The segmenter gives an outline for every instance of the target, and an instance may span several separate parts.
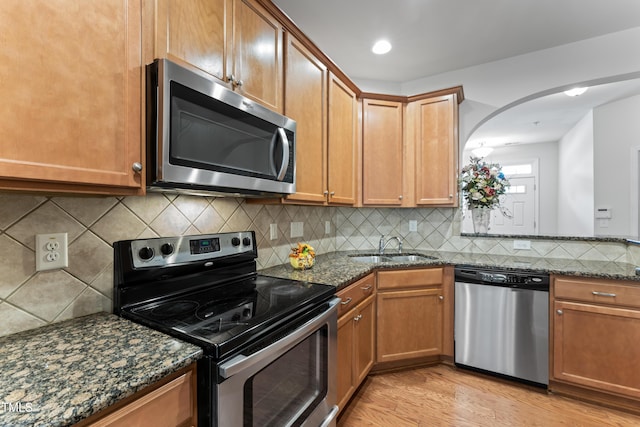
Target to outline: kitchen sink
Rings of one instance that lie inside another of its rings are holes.
[[[389,258],[391,261],[400,262],[410,262],[428,260],[433,260],[438,258],[430,256],[424,255],[419,255],[411,254],[413,255],[394,254],[390,254],[383,257]]]
[[[356,255],[350,256],[350,259],[357,262],[368,263],[395,262],[411,262],[427,260],[433,260],[438,258],[432,256],[411,254],[410,255],[400,254],[386,254],[384,255]]]
[[[373,263],[388,262],[392,260],[388,257],[384,256],[372,255],[364,255],[360,256],[350,256],[350,259],[357,262],[368,263]]]

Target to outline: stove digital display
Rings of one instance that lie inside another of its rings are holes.
[[[210,239],[206,239],[190,240],[190,254],[201,254],[215,252],[220,251],[220,242],[219,238],[214,238]]]

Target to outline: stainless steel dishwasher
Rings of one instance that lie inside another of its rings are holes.
[[[507,377],[540,386],[548,385],[549,280],[548,274],[543,274],[466,266],[457,266],[455,270],[455,318],[454,322],[455,354],[454,358],[456,366]]]

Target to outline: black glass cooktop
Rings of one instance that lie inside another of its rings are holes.
[[[123,311],[124,315],[172,335],[176,335],[206,348],[212,349],[212,353],[220,355],[226,347],[236,347],[251,340],[258,334],[266,332],[271,324],[281,323],[291,316],[309,307],[328,299],[335,293],[334,286],[257,275],[249,278],[219,287],[214,287],[192,293],[130,307]]]

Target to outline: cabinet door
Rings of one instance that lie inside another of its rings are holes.
[[[637,366],[637,362],[640,357],[640,311],[586,304],[555,301],[554,306],[554,315],[553,361],[552,374],[555,379],[636,398],[640,398],[640,371]]]
[[[292,35],[287,35],[285,94],[285,115],[296,121],[296,193],[290,196],[285,200],[318,203],[326,202],[327,165],[326,134],[327,68],[316,58],[296,39]]]
[[[328,140],[328,201],[332,204],[353,205],[356,199],[355,186],[357,136],[357,100],[354,92],[330,72],[329,83]]]
[[[142,53],[141,48],[141,1],[107,0],[78,3],[73,1],[9,1],[0,2],[0,24],[2,31],[0,54],[0,81],[2,85],[2,101],[0,124],[0,188],[109,194],[134,194],[144,191],[142,176],[131,168],[134,162],[142,162],[141,116]]]
[[[120,427],[143,426],[165,427],[186,426],[196,425],[196,419],[197,415],[195,390],[196,386],[195,370],[191,370],[168,383],[136,399],[117,410],[87,425],[91,427]]]
[[[232,41],[232,48],[229,60],[233,61],[231,67],[235,89],[245,96],[254,100],[277,112],[283,113],[283,29],[280,23],[261,6],[252,0],[233,0]]]
[[[413,114],[417,115],[412,122],[416,125],[415,133],[415,205],[457,206],[458,140],[457,134],[458,122],[456,94],[444,96],[416,101],[412,107]]]
[[[373,366],[375,359],[375,297],[370,297],[358,306],[358,313],[354,321],[355,331],[355,339],[356,349],[354,361],[354,378],[356,387],[363,381]]]
[[[155,57],[183,60],[207,72],[220,80],[226,80],[226,17],[231,11],[230,0],[193,0],[187,1],[157,0],[157,11]]]
[[[443,311],[441,298],[442,294],[442,288],[420,290],[383,292],[378,292],[377,323],[377,362],[383,362],[418,358],[422,357],[440,355],[442,351],[442,321]]]
[[[355,390],[355,384],[353,371],[354,357],[354,338],[355,330],[353,325],[356,314],[356,309],[353,309],[338,320],[337,341],[337,400],[339,408],[343,409],[351,396]]]
[[[399,102],[364,99],[363,105],[363,205],[402,205],[403,197],[404,162],[403,121],[403,104]]]

